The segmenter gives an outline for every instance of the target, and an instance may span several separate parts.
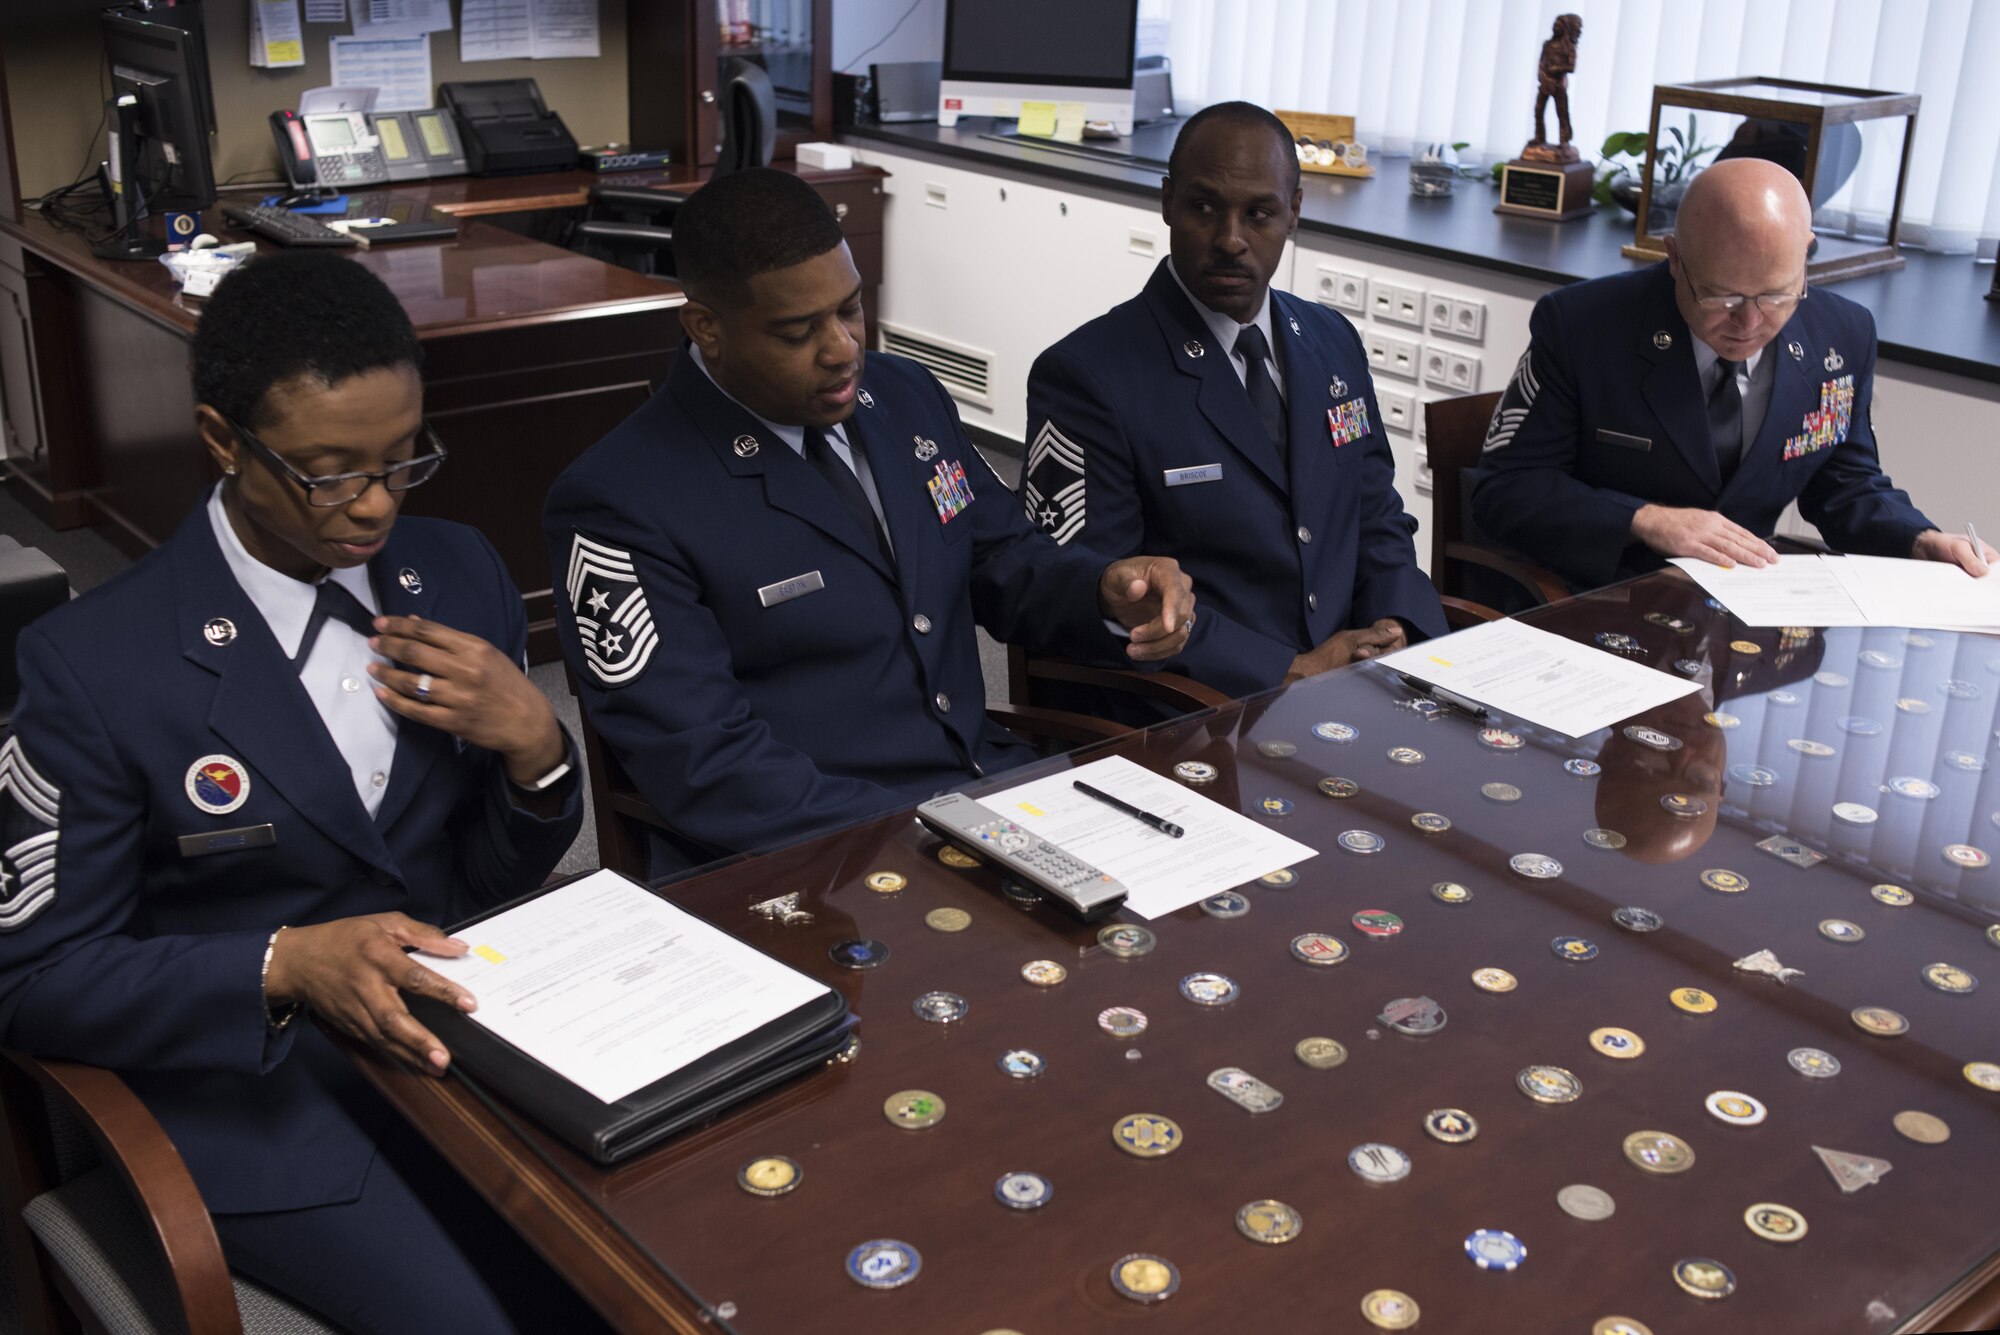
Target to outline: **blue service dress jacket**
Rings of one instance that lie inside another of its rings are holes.
[[[1472,516],[1481,532],[1547,566],[1581,589],[1660,568],[1665,559],[1630,537],[1631,518],[1643,504],[1712,509],[1759,536],[1770,536],[1791,501],[1836,550],[1864,554],[1907,557],[1918,534],[1934,526],[1883,473],[1871,424],[1872,378],[1877,352],[1873,320],[1866,309],[1824,288],[1812,289],[1761,355],[1776,359],[1766,418],[1725,484],[1710,436],[1705,399],[1688,328],[1676,305],[1670,268],[1666,263],[1560,288],[1539,299],[1530,321],[1530,344],[1497,408],[1472,487]]]
[[[384,801],[371,820],[349,769],[277,640],[226,564],[204,505],[196,508],[167,542],[112,581],[35,622],[18,641],[22,688],[12,735],[0,749],[0,1043],[41,1055],[77,1059],[120,1070],[172,1138],[213,1212],[293,1210],[356,1198],[388,1108],[308,1016],[272,1032],[262,994],[262,957],[273,930],[390,910],[440,926],[540,885],[581,824],[580,782],[566,776],[561,815],[543,820],[513,804],[501,758],[435,729],[401,720]],[[368,569],[383,614],[419,616],[486,638],[519,662],[527,631],[521,600],[491,545],[471,528],[403,517]]]
[[[811,464],[725,394],[685,352],[651,400],[563,472],[543,513],[559,604],[558,629],[591,722],[646,798],[672,824],[681,847],[654,847],[656,873],[721,854],[763,847],[902,806],[1035,757],[1033,751],[987,719],[974,624],[1000,639],[1085,662],[1125,665],[1124,639],[1105,628],[1096,599],[1104,559],[1059,547],[1025,523],[1018,504],[973,448],[945,391],[919,364],[883,353],[867,354],[854,414],[842,425],[851,446],[866,454],[895,554],[890,563]]]
[[[1282,452],[1262,425],[1230,360],[1162,260],[1140,295],[1079,328],[1040,355],[1031,371],[1028,395],[1029,454],[1023,496],[1031,521],[1060,540],[1107,554],[1142,551],[1175,557],[1192,577],[1201,600],[1194,630],[1174,669],[1237,696],[1279,685],[1292,661],[1336,633],[1394,615],[1409,623],[1415,640],[1445,632],[1441,605],[1412,548],[1416,522],[1403,508],[1363,345],[1345,318],[1317,304],[1271,289],[1272,343],[1287,385],[1288,448]]]

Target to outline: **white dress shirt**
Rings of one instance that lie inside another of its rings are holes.
[[[370,651],[366,639],[342,621],[330,616],[322,626],[299,680],[351,772],[355,790],[372,819],[383,801],[394,758],[399,718],[376,699],[366,665],[389,661]],[[247,552],[227,516],[219,483],[208,501],[208,513],[221,552],[236,581],[257,608],[288,659],[296,655],[317,599],[318,583],[297,580],[264,564]],[[332,570],[324,578],[338,582],[373,614],[380,611],[365,566]]]
[[[1173,260],[1169,257],[1168,268],[1176,283],[1206,324],[1218,345],[1227,355],[1240,383],[1247,385],[1247,359],[1236,352],[1236,341],[1245,327],[1254,326],[1260,330],[1270,351],[1265,363],[1283,401],[1285,394],[1285,380],[1272,327],[1270,294],[1267,287],[1256,315],[1247,325],[1238,322],[1233,317],[1216,312],[1195,298],[1175,270]]]
[[[1769,407],[1773,386],[1775,359],[1767,355],[1771,349],[1768,345],[1736,366],[1736,379],[1742,402],[1743,444],[1743,458],[1747,456],[1758,435]],[[1719,385],[1721,355],[1697,336],[1690,335],[1705,403],[1711,398]]]

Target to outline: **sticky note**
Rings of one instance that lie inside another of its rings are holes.
[[[1052,102],[1022,102],[1018,125],[1018,134],[1041,137],[1053,137],[1057,130],[1057,105]]]
[[[1017,804],[1017,809],[1033,817],[1041,817],[1046,814],[1043,810],[1032,804],[1026,802]]]
[[[506,963],[506,957],[496,949],[488,945],[480,945],[473,948],[473,953],[490,963],[498,965]]]
[[[1083,102],[1065,102],[1056,105],[1053,137],[1059,141],[1075,143],[1082,141],[1086,110]]]

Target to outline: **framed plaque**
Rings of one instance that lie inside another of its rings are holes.
[[[1501,202],[1494,208],[1496,213],[1563,221],[1586,216],[1592,212],[1593,169],[1587,162],[1551,163],[1516,159],[1503,164],[1501,171]]]

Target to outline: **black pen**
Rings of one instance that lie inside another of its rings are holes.
[[[1073,781],[1073,787],[1088,796],[1135,818],[1170,837],[1181,838],[1185,832],[1182,828],[1154,814],[1141,809],[1105,792],[1080,781]]]
[[[1420,694],[1442,703],[1483,722],[1488,720],[1488,711],[1475,701],[1440,687],[1426,683],[1407,673],[1397,672],[1397,676],[1406,686]]]

